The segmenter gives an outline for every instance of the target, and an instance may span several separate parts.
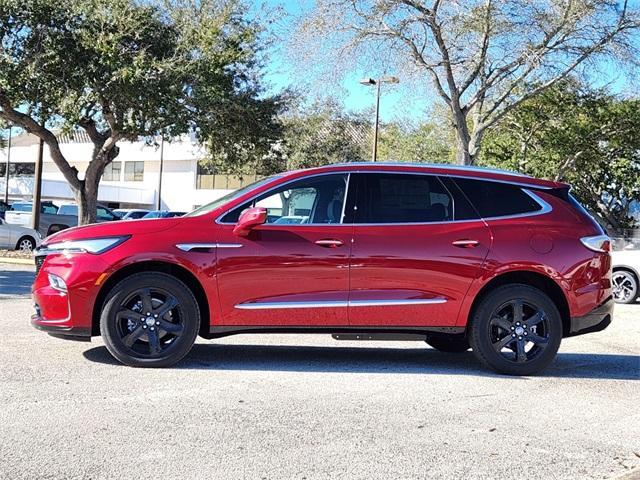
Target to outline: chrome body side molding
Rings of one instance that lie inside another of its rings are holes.
[[[186,252],[194,250],[208,249],[219,248],[239,248],[243,246],[242,244],[237,244],[215,243],[186,243],[184,244],[176,244],[175,246],[179,249]]]
[[[305,302],[265,302],[243,303],[235,305],[235,309],[248,310],[277,309],[327,308],[354,307],[395,306],[428,305],[445,303],[447,299],[440,297],[428,299],[410,299],[388,300],[361,300],[339,301]]]

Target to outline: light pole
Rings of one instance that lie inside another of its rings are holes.
[[[374,136],[372,154],[372,161],[376,163],[377,157],[377,149],[379,126],[379,111],[381,88],[381,83],[399,83],[399,79],[394,76],[384,76],[377,79],[369,78],[360,80],[360,83],[367,86],[377,86],[376,97],[375,124],[374,125]]]
[[[9,132],[7,149],[6,168],[5,183],[4,200],[5,204],[8,204],[9,192],[9,179],[10,157],[11,151],[12,135],[12,131],[13,125],[9,125]]]
[[[158,195],[156,209],[161,210],[162,180],[163,173],[164,153],[164,132],[161,132],[160,156],[159,172],[158,185],[157,189],[158,191]]]

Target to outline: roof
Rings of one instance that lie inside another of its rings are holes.
[[[60,131],[52,131],[60,143],[90,143],[91,141],[86,132],[79,130],[74,130],[67,133],[63,133]],[[30,133],[23,131],[23,132],[13,137],[12,138],[11,147],[23,147],[27,146],[38,145],[40,140],[39,137]]]
[[[433,173],[441,175],[460,177],[479,178],[541,188],[565,188],[567,184],[533,177],[516,172],[505,170],[475,166],[465,166],[446,164],[422,163],[387,162],[348,162],[346,163],[328,165],[305,170],[300,170],[290,173],[295,176],[302,175],[311,171],[338,171],[342,170],[357,171],[392,171],[409,172],[416,171]]]

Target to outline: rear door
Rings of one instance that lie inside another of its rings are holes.
[[[349,309],[350,324],[356,326],[454,326],[460,306],[471,283],[479,274],[490,247],[491,237],[489,229],[457,189],[449,189],[441,179],[433,175],[415,173],[352,173],[352,188],[356,188],[355,205],[348,205],[354,224],[354,237],[352,246]]]

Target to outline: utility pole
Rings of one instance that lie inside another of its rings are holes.
[[[160,153],[159,178],[158,183],[158,187],[157,206],[156,210],[161,210],[162,180],[163,173],[164,151],[164,136],[163,133],[161,136]]]
[[[42,177],[43,157],[44,141],[40,138],[39,145],[38,158],[35,166],[35,170],[33,192],[33,200],[31,224],[31,228],[38,230],[40,221],[41,201],[41,191]]]
[[[360,83],[366,86],[377,86],[376,99],[375,119],[374,128],[374,135],[372,153],[372,161],[377,162],[377,149],[379,129],[379,111],[381,91],[381,83],[399,83],[399,79],[394,76],[384,76],[378,79],[368,78],[360,80]]]
[[[13,126],[9,124],[9,132],[7,152],[6,165],[5,185],[4,198],[4,202],[8,205],[9,197],[9,181],[10,175],[9,177],[10,161],[11,150],[12,138],[12,130]]]

